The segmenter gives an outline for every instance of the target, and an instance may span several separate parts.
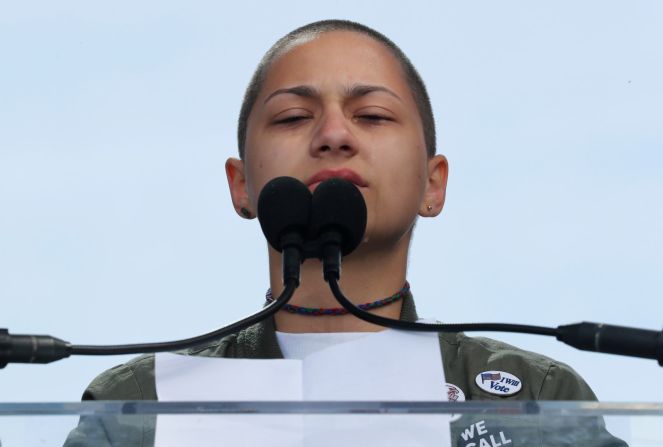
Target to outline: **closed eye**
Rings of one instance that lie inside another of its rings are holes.
[[[356,122],[362,122],[371,125],[379,125],[394,121],[396,120],[392,112],[387,108],[377,105],[368,105],[355,109],[353,119]]]
[[[373,124],[379,124],[388,121],[392,121],[394,120],[390,117],[384,115],[374,114],[363,114],[362,115],[358,115],[355,119],[360,121],[364,121]]]
[[[290,116],[275,120],[273,124],[291,124],[311,118],[308,116],[301,115],[297,115],[295,116]]]

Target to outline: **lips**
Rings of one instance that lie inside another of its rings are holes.
[[[349,181],[359,187],[365,187],[369,185],[359,174],[349,169],[342,169],[336,170],[326,169],[315,174],[306,181],[306,185],[312,190],[320,183],[331,178],[340,178]]]

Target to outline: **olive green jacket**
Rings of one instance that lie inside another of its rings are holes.
[[[596,400],[596,396],[582,378],[569,366],[538,354],[521,350],[510,345],[486,338],[468,337],[461,333],[439,333],[439,339],[446,382],[460,387],[467,400]],[[106,371],[93,380],[83,395],[83,400],[157,400],[153,355],[144,355]],[[100,419],[82,417],[78,427],[70,433],[65,446],[152,446],[154,442],[155,416],[149,416],[142,419],[117,417]],[[214,357],[264,359],[284,358],[277,341],[274,320],[270,318],[243,330],[207,345],[187,350],[185,354]],[[488,393],[475,384],[475,377],[485,371],[506,371],[521,379],[522,388],[516,395],[500,396]],[[577,437],[569,444],[550,442],[560,430],[553,423],[547,431],[538,421],[527,433],[510,434],[521,439],[526,443],[514,442],[513,447],[521,445],[577,445]],[[578,433],[583,440],[581,445],[625,445],[606,434],[601,418],[589,418]],[[461,431],[477,420],[477,417],[464,417],[452,424],[452,437],[457,445],[465,445],[460,437]],[[412,296],[407,296],[403,302],[401,320],[415,321],[417,317]],[[490,430],[491,423],[496,431],[501,426],[499,421],[487,421]],[[588,439],[602,442],[589,444]]]

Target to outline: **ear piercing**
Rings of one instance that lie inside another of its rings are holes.
[[[427,205],[427,207],[426,208],[428,212],[431,212],[433,208],[433,206],[431,205]]]

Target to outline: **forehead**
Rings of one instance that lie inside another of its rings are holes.
[[[392,89],[409,90],[401,65],[389,48],[382,43],[366,35],[350,31],[332,31],[306,38],[305,37],[287,46],[283,53],[277,56],[266,71],[261,92],[263,97],[275,88],[281,88],[289,84],[295,85],[304,84],[320,87],[334,83],[347,85],[358,84],[388,84]]]

